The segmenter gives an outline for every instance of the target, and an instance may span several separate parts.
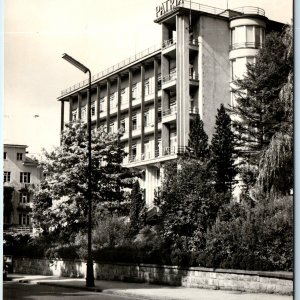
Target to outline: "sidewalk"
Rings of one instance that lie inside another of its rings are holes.
[[[8,280],[15,282],[35,284],[57,286],[86,290],[124,296],[132,296],[143,299],[156,300],[202,300],[200,299],[209,300],[288,300],[292,300],[294,296],[288,296],[272,294],[261,294],[247,293],[235,291],[214,290],[193,288],[175,287],[156,285],[133,283],[128,283],[117,281],[113,281],[95,280],[95,287],[91,288],[85,288],[85,279],[69,278],[53,276],[34,275],[14,274],[8,274]]]

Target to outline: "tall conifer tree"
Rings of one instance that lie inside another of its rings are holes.
[[[215,132],[212,138],[211,145],[211,156],[212,176],[215,182],[215,187],[217,192],[226,192],[231,189],[234,182],[234,178],[236,175],[236,169],[234,163],[234,135],[231,129],[231,121],[230,116],[226,113],[225,108],[222,103],[217,113],[216,120]]]
[[[208,157],[209,150],[208,143],[208,137],[205,131],[204,130],[204,125],[202,120],[201,120],[199,115],[196,115],[195,119],[191,121],[191,125],[188,144],[188,152],[194,157],[198,159],[203,160]]]

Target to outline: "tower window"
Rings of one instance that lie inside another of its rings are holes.
[[[23,158],[23,153],[17,153],[17,160],[22,160]]]

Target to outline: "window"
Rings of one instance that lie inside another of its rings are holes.
[[[144,143],[144,159],[148,159],[152,158],[149,156],[151,155],[150,148],[150,144],[149,140],[146,140]]]
[[[137,151],[137,145],[136,144],[132,144],[132,160],[135,160],[136,159]]]
[[[103,98],[100,98],[99,102],[100,100],[100,112],[103,112],[104,111],[104,107],[105,97],[101,97]]]
[[[77,112],[75,109],[72,113],[72,119],[74,122],[77,118]]]
[[[114,124],[115,123],[111,122],[109,128],[109,132],[112,133],[114,132]]]
[[[149,79],[146,79],[144,83],[145,93],[145,95],[149,95],[150,93],[150,88]]]
[[[133,100],[137,98],[137,84],[136,83],[132,85],[132,98]]]
[[[91,106],[91,116],[95,116],[96,113],[95,104],[94,102]]]
[[[4,154],[3,157],[3,159],[7,159],[7,152],[2,153]]]
[[[29,194],[26,192],[20,192],[20,196],[19,201],[21,203],[25,203],[23,204],[28,203],[30,202]]]
[[[17,160],[22,160],[23,158],[23,153],[17,153]]]
[[[252,26],[246,26],[246,41],[247,45],[245,46],[251,46],[249,47],[253,46],[254,40],[254,27]]]
[[[121,104],[127,102],[125,98],[126,92],[125,88],[124,87],[121,91]]]
[[[149,124],[149,110],[146,110],[144,113],[144,127],[147,127]]]
[[[126,122],[125,124],[125,118],[123,117],[120,121],[120,126],[124,133],[126,130],[126,124],[125,126]]]
[[[170,135],[170,149],[172,154],[173,152],[173,150],[175,154],[175,149],[177,145],[177,137],[176,130],[175,132],[171,132]]]
[[[30,183],[30,172],[20,172],[20,183]]]
[[[85,107],[81,109],[81,118],[83,119],[87,117],[87,112],[86,107]]]
[[[113,92],[111,95],[110,93],[110,102],[113,102],[115,98],[115,96]]]
[[[132,130],[136,130],[137,128],[137,118],[136,114],[133,114],[132,117]]]
[[[4,172],[4,177],[3,175],[4,183],[6,182],[10,182],[11,172],[5,171]]]
[[[160,123],[162,120],[162,110],[161,103],[159,103],[158,110],[158,122]]]
[[[265,36],[265,29],[261,27],[252,25],[247,25],[245,26],[238,26],[232,29],[231,32],[231,43],[232,49],[243,48],[248,47],[252,48],[256,48],[261,47],[261,46],[264,42]]]
[[[161,74],[158,74],[158,79],[157,77],[158,83],[158,90],[161,90],[162,80]]]
[[[29,214],[19,214],[19,225],[30,225],[30,218]]]
[[[236,72],[236,61],[235,59],[231,61],[231,80],[235,80]]]

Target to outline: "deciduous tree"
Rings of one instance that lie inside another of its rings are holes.
[[[67,124],[61,136],[61,146],[50,152],[44,152],[45,159],[40,163],[46,175],[35,195],[34,202],[33,215],[38,227],[45,228],[50,228],[53,230],[64,230],[74,232],[86,227],[87,222],[88,188],[88,159],[87,136],[86,128],[82,122],[78,121]],[[102,127],[92,131],[92,170],[91,179],[93,211],[97,211],[99,206],[104,207],[109,211],[113,211],[120,207],[124,198],[124,189],[131,188],[134,175],[130,170],[121,165],[122,161],[126,154],[124,150],[120,145],[118,141],[117,134],[109,133]]]

